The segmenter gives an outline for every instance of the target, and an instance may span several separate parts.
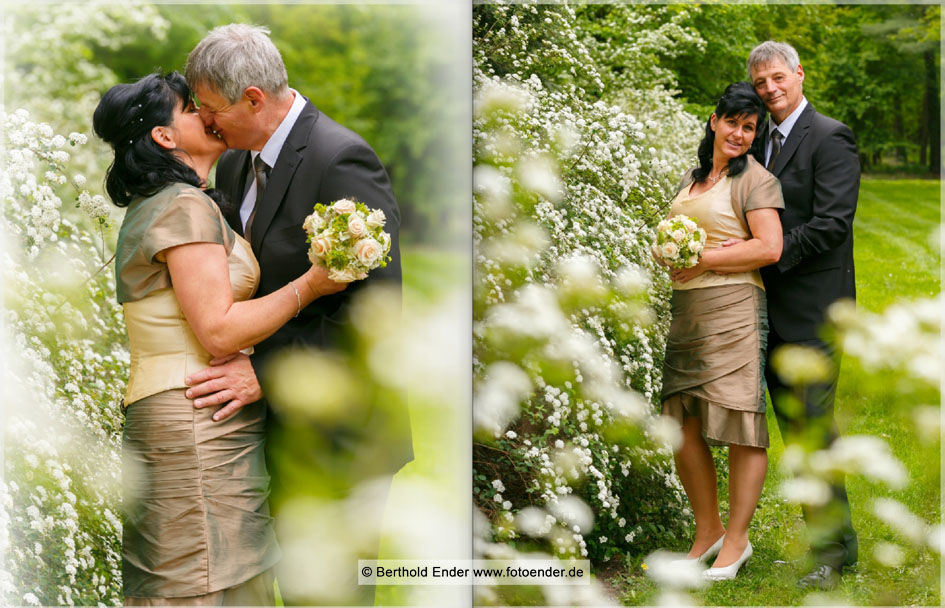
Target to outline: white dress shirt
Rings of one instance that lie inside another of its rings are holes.
[[[770,160],[772,146],[771,135],[774,130],[778,130],[783,136],[782,143],[782,148],[802,112],[808,104],[806,97],[802,96],[802,100],[796,109],[782,121],[780,125],[775,124],[773,117],[769,116],[769,121],[768,138],[765,149],[765,166],[767,167]]]
[[[280,124],[267,141],[260,152],[251,151],[251,167],[257,156],[261,155],[262,159],[269,167],[273,168],[280,154],[287,137],[297,120],[307,101],[294,89],[289,89],[294,95],[294,100],[290,109]],[[240,217],[244,231],[249,218],[256,204],[256,183],[255,172],[252,172],[253,180],[245,195],[240,208]]]

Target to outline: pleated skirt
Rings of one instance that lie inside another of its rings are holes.
[[[170,598],[199,596],[240,585],[271,568],[280,557],[268,506],[269,478],[264,458],[265,408],[247,406],[226,421],[214,422],[211,417],[215,408],[196,409],[181,389],[166,391],[140,400],[127,407],[122,445],[124,498],[123,513],[123,583],[125,596]]]
[[[682,422],[686,417],[701,417],[703,433],[709,443],[715,445],[736,444],[768,448],[769,440],[765,413],[764,364],[768,327],[765,295],[763,290],[752,284],[745,283],[688,290],[674,290],[672,300],[672,317],[663,369],[662,412]]]

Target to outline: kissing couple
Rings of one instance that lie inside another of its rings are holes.
[[[185,73],[152,74],[133,83],[115,85],[104,94],[92,118],[95,134],[113,147],[114,157],[105,181],[111,202],[126,209],[116,252],[117,299],[124,307],[131,357],[122,442],[124,484],[123,585],[126,605],[273,605],[280,551],[275,522],[294,499],[314,494],[305,474],[359,453],[383,454],[372,467],[354,470],[326,493],[343,501],[367,478],[387,493],[392,475],[413,457],[406,411],[362,403],[345,405],[351,416],[334,425],[312,423],[300,429],[278,398],[261,389],[286,352],[336,346],[350,321],[351,303],[358,293],[373,285],[388,285],[386,307],[400,311],[401,262],[398,235],[400,215],[388,174],[373,150],[360,136],[333,121],[289,85],[283,60],[265,28],[234,23],[214,29],[190,52]],[[336,282],[323,265],[311,262],[303,223],[317,205],[343,200],[358,201],[372,210],[390,236],[388,263],[357,282]],[[357,559],[377,558],[376,546],[337,568],[345,575],[325,589],[301,591],[283,582],[280,591],[285,604],[338,603],[373,604],[373,586],[357,586]],[[362,526],[379,526],[385,501],[366,506]],[[215,189],[206,188],[215,163]]]

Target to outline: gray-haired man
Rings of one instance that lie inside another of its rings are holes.
[[[787,44],[768,41],[757,46],[748,57],[748,69],[753,85],[768,107],[771,119],[758,131],[762,145],[756,156],[780,181],[785,204],[781,219],[784,233],[782,257],[778,263],[761,269],[767,296],[770,325],[766,377],[768,389],[785,443],[801,438],[823,449],[837,437],[833,414],[841,352],[823,340],[820,333],[829,305],[842,298],[855,299],[853,244],[853,222],[856,209],[860,170],[855,138],[847,126],[815,111],[803,95],[804,72],[795,50]],[[835,585],[843,568],[857,562],[857,537],[852,527],[849,504],[842,479],[833,486],[833,500],[821,508],[805,508],[804,513],[811,536],[812,571],[800,580],[799,586],[825,589]],[[784,344],[802,345],[820,350],[834,362],[833,374],[823,382],[803,388],[803,408],[793,407],[788,395],[796,388],[787,386],[771,366],[771,353]]]

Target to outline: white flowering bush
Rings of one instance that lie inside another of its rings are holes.
[[[101,236],[94,233],[105,228],[108,211],[104,198],[81,188],[83,177],[66,173],[70,158],[65,137],[53,134],[50,125],[30,121],[28,113],[20,109],[11,115],[0,113],[6,144],[0,190],[4,205],[3,230],[6,243],[3,259],[6,355],[12,360],[5,379],[4,477],[8,526],[2,581],[4,598],[15,603],[29,603],[34,596],[41,604],[116,603],[120,601],[120,493],[118,489],[121,416],[118,406],[125,385],[128,356],[124,344],[124,324],[114,296],[114,278]],[[65,197],[74,200],[79,213],[62,202]],[[75,132],[70,139],[79,146],[85,137]]]
[[[0,490],[0,596],[6,605],[121,605],[120,437],[122,417],[119,405],[126,382],[128,359],[123,318],[115,297],[114,269],[110,264],[119,215],[97,190],[107,165],[108,147],[89,138],[91,114],[102,92],[116,80],[111,71],[89,60],[91,45],[119,48],[142,28],[160,38],[167,26],[150,6],[89,3],[56,7],[5,7],[4,32],[6,45],[4,83],[22,109],[0,107],[0,198],[4,207],[0,227],[4,311],[2,321],[3,378],[2,479]]]
[[[491,521],[490,542],[600,560],[669,543],[689,522],[685,501],[671,464],[669,446],[679,440],[678,429],[655,416],[668,315],[669,282],[649,253],[656,222],[666,216],[669,191],[692,163],[700,126],[671,96],[669,75],[657,67],[652,51],[674,53],[672,45],[699,44],[664,7],[524,5],[477,5],[474,10],[474,146],[474,219],[475,270],[474,287],[474,491],[477,506]]]

